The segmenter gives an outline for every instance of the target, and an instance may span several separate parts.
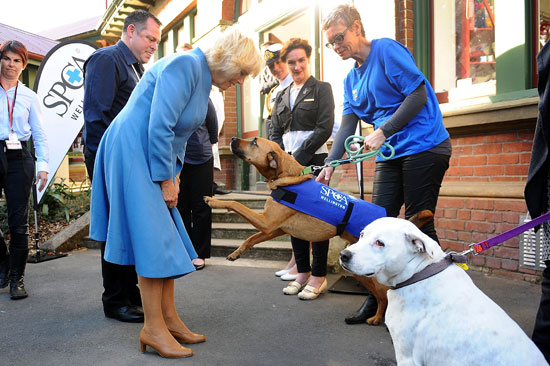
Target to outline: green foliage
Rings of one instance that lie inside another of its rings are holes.
[[[65,179],[62,179],[54,183],[50,184],[43,196],[37,211],[41,213],[41,217],[50,222],[59,220],[64,218],[68,223],[72,217],[78,217],[89,209],[89,202],[90,190],[82,184],[78,193],[74,193],[71,189],[71,187],[65,183]]]
[[[48,222],[67,221],[78,218],[89,210],[89,204],[91,192],[90,188],[82,184],[79,188],[73,191],[66,183],[64,179],[50,185],[44,194],[37,211],[40,218]],[[6,205],[5,197],[0,200],[0,229],[6,235],[9,231],[7,219],[7,205]],[[29,225],[34,226],[33,204],[32,195],[29,204]]]

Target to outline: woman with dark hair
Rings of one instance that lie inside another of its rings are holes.
[[[43,190],[47,182],[48,166],[48,150],[46,137],[43,131],[39,102],[36,94],[18,80],[27,63],[28,57],[27,48],[19,41],[6,41],[0,47],[0,190],[4,192],[7,204],[10,238],[9,253],[1,231],[0,235],[0,288],[6,287],[9,282],[11,299],[22,299],[28,296],[24,286],[23,278],[28,254],[28,208],[31,188],[35,178],[35,164],[28,147],[27,142],[32,136],[36,153],[37,163],[37,171],[36,180],[40,183],[38,190]]]
[[[278,94],[272,117],[272,134],[271,139],[279,144],[285,151],[289,153],[302,165],[323,165],[328,153],[326,142],[331,135],[334,122],[334,101],[331,87],[329,83],[319,81],[311,75],[309,64],[312,48],[305,39],[292,38],[285,44],[280,54],[281,60],[286,63],[293,80],[289,86]],[[303,300],[310,300],[315,299],[327,288],[326,270],[329,241],[317,242],[312,244],[313,261],[310,265],[309,253],[310,249],[309,241],[291,237],[292,246],[298,271],[298,277],[282,290],[287,295],[296,295]]]

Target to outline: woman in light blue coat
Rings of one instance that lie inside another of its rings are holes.
[[[189,52],[168,56],[158,61],[143,77],[134,90],[127,104],[111,124],[102,139],[97,152],[92,189],[90,235],[93,239],[106,242],[105,260],[122,265],[135,265],[142,297],[145,323],[140,335],[141,352],[149,345],[164,357],[187,357],[193,354],[193,350],[181,346],[176,339],[186,343],[197,343],[205,340],[204,336],[190,331],[177,315],[174,300],[174,279],[195,270],[191,260],[197,257],[177,209],[179,178],[188,138],[205,119],[209,95],[212,85],[224,90],[236,84],[242,84],[247,75],[260,73],[263,62],[252,40],[243,36],[236,29],[227,29],[205,53],[199,48]]]

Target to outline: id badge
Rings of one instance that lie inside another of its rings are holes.
[[[6,148],[9,150],[18,150],[22,149],[22,146],[15,133],[10,133],[7,141],[6,142]]]

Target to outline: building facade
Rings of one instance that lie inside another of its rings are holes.
[[[286,0],[114,0],[96,30],[105,44],[113,44],[120,36],[124,15],[137,8],[148,9],[163,22],[162,39],[156,59],[177,51],[178,46],[185,42],[202,47],[227,26],[236,24],[260,45],[267,40],[287,40],[292,37],[306,38],[313,47],[311,74],[332,84],[336,105],[336,124],[340,119],[343,97],[342,82],[354,62],[342,62],[337,55],[322,46],[326,41],[321,29],[323,19],[333,7],[340,3],[352,3],[357,7],[362,17],[368,39],[387,37],[400,41],[412,52],[418,65],[430,81],[439,99],[445,125],[451,134],[453,150],[450,166],[442,185],[436,215],[436,225],[443,249],[466,250],[468,245],[501,233],[522,223],[527,212],[523,196],[537,114],[536,55],[546,41],[550,25],[550,5],[548,1],[526,0],[384,0],[380,1],[340,0],[311,0],[299,2]],[[228,144],[233,136],[244,137],[262,136],[264,104],[258,79],[249,79],[244,84],[224,92],[225,118],[220,137],[222,168],[214,177],[229,189],[254,189],[263,187],[258,173],[229,153]],[[537,280],[540,275],[541,265],[536,259],[531,262],[521,260],[537,254],[520,248],[521,237],[517,237],[472,259],[472,264],[480,269],[527,280]],[[346,192],[358,193],[355,167],[346,166],[338,169],[333,185]],[[370,199],[375,164],[369,160],[364,165],[366,199]]]

